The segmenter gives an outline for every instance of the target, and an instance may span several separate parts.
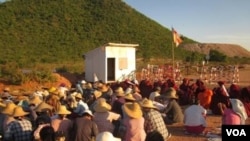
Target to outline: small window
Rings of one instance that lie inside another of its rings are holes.
[[[121,70],[129,68],[128,67],[128,63],[127,58],[119,58],[119,69]]]

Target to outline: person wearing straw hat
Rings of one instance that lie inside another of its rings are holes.
[[[98,90],[94,90],[92,96],[91,101],[88,103],[90,104],[89,109],[94,112],[94,108],[93,107],[95,106],[98,99],[101,98],[102,94],[102,92]]]
[[[139,104],[136,102],[130,103],[132,102],[127,102],[129,103],[125,103],[122,108],[127,116],[123,119],[123,123],[126,129],[127,130],[124,130],[125,134],[124,138],[123,136],[124,141],[145,141],[146,135],[144,128],[144,124],[145,120],[144,119],[142,110]]]
[[[166,105],[166,109],[165,107],[162,112],[166,114],[165,119],[165,123],[168,124],[179,123],[183,123],[184,115],[182,111],[181,107],[178,103],[177,101],[178,97],[175,89],[171,87],[166,91],[167,92],[163,94],[163,98],[164,96],[168,102],[167,107]]]
[[[60,138],[65,138],[65,141],[69,141],[70,139],[70,133],[72,129],[73,123],[72,121],[65,117],[70,114],[71,114],[71,112],[67,110],[66,106],[65,105],[61,105],[59,108],[59,110],[55,113],[59,116],[57,118],[53,119],[52,118],[51,125],[54,129],[55,131],[58,135],[61,134]]]
[[[15,121],[14,117],[12,115],[13,111],[17,105],[13,103],[7,103],[6,105],[1,112],[4,116],[3,118],[5,118],[1,121],[3,121],[3,125],[2,126],[3,130],[3,134],[1,135],[4,135],[5,131],[6,131],[9,124],[10,123],[13,121]]]
[[[112,105],[111,111],[121,115],[121,119],[123,117],[122,106],[125,102],[124,95],[125,97],[124,92],[124,91],[122,87],[118,87],[117,89],[116,87],[114,94],[113,93],[113,98],[114,102],[110,105]]]
[[[98,98],[96,105],[94,107],[94,112],[95,110],[94,116],[94,120],[96,123],[98,127],[99,132],[109,131],[109,132],[113,133],[115,128],[113,122],[119,120],[120,117],[122,117],[118,114],[110,111],[111,109],[111,105],[107,103],[105,98],[100,98],[99,100]]]
[[[76,107],[73,111],[74,113],[80,116],[83,114],[84,110],[85,110],[89,109],[89,105],[88,107],[87,102],[86,104],[83,100],[82,94],[81,93],[77,93],[75,96],[75,101],[76,99],[77,105]]]
[[[144,98],[141,103],[142,110],[144,114],[143,114],[145,121],[144,128],[146,133],[148,134],[154,131],[158,131],[162,136],[165,139],[163,140],[168,140],[171,136],[171,134],[169,133],[164,121],[164,120],[161,114],[158,110],[157,107],[154,106],[153,101],[146,98]]]
[[[121,141],[121,138],[118,138],[114,137],[112,133],[107,131],[103,132],[101,132],[97,135],[96,140],[97,141]]]
[[[43,101],[44,102],[42,102],[35,108],[34,109],[34,110],[38,116],[43,115],[47,115],[51,117],[53,114],[52,112],[53,108],[52,106],[47,103]]]
[[[98,128],[96,124],[93,120],[93,116],[92,111],[88,110],[85,110],[82,115],[76,118],[73,123],[72,138],[73,141],[92,141],[92,139],[95,139],[98,133],[99,133]]]
[[[101,92],[102,93],[101,97],[105,98],[107,102],[107,103],[111,103],[113,92],[113,91],[110,86],[110,84],[106,83],[99,83],[100,87],[99,85],[98,88]]]
[[[12,115],[15,119],[16,120],[12,122],[8,125],[7,130],[4,135],[4,139],[8,140],[19,141],[32,141],[32,125],[30,121],[25,118],[29,113],[24,111],[22,107],[20,106],[16,106],[14,110]]]
[[[137,100],[135,101],[141,101],[142,99],[142,98],[139,87],[135,85],[133,87],[132,93],[133,97]]]

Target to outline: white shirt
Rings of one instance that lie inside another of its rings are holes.
[[[205,117],[206,111],[202,106],[198,105],[193,105],[189,106],[186,110],[185,108],[184,115],[184,125],[191,126],[195,126],[202,125],[206,127],[206,122]]]

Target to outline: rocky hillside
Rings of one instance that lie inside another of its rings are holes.
[[[181,47],[187,50],[192,51],[196,51],[204,54],[208,54],[210,50],[211,49],[216,50],[230,57],[236,57],[234,56],[243,57],[250,57],[250,52],[244,48],[238,45],[232,44],[228,44],[210,43],[191,43],[189,44],[185,44],[182,46]]]

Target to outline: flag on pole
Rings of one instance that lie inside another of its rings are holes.
[[[182,40],[180,36],[172,26],[173,41],[175,44],[177,48],[181,42],[182,44]]]

